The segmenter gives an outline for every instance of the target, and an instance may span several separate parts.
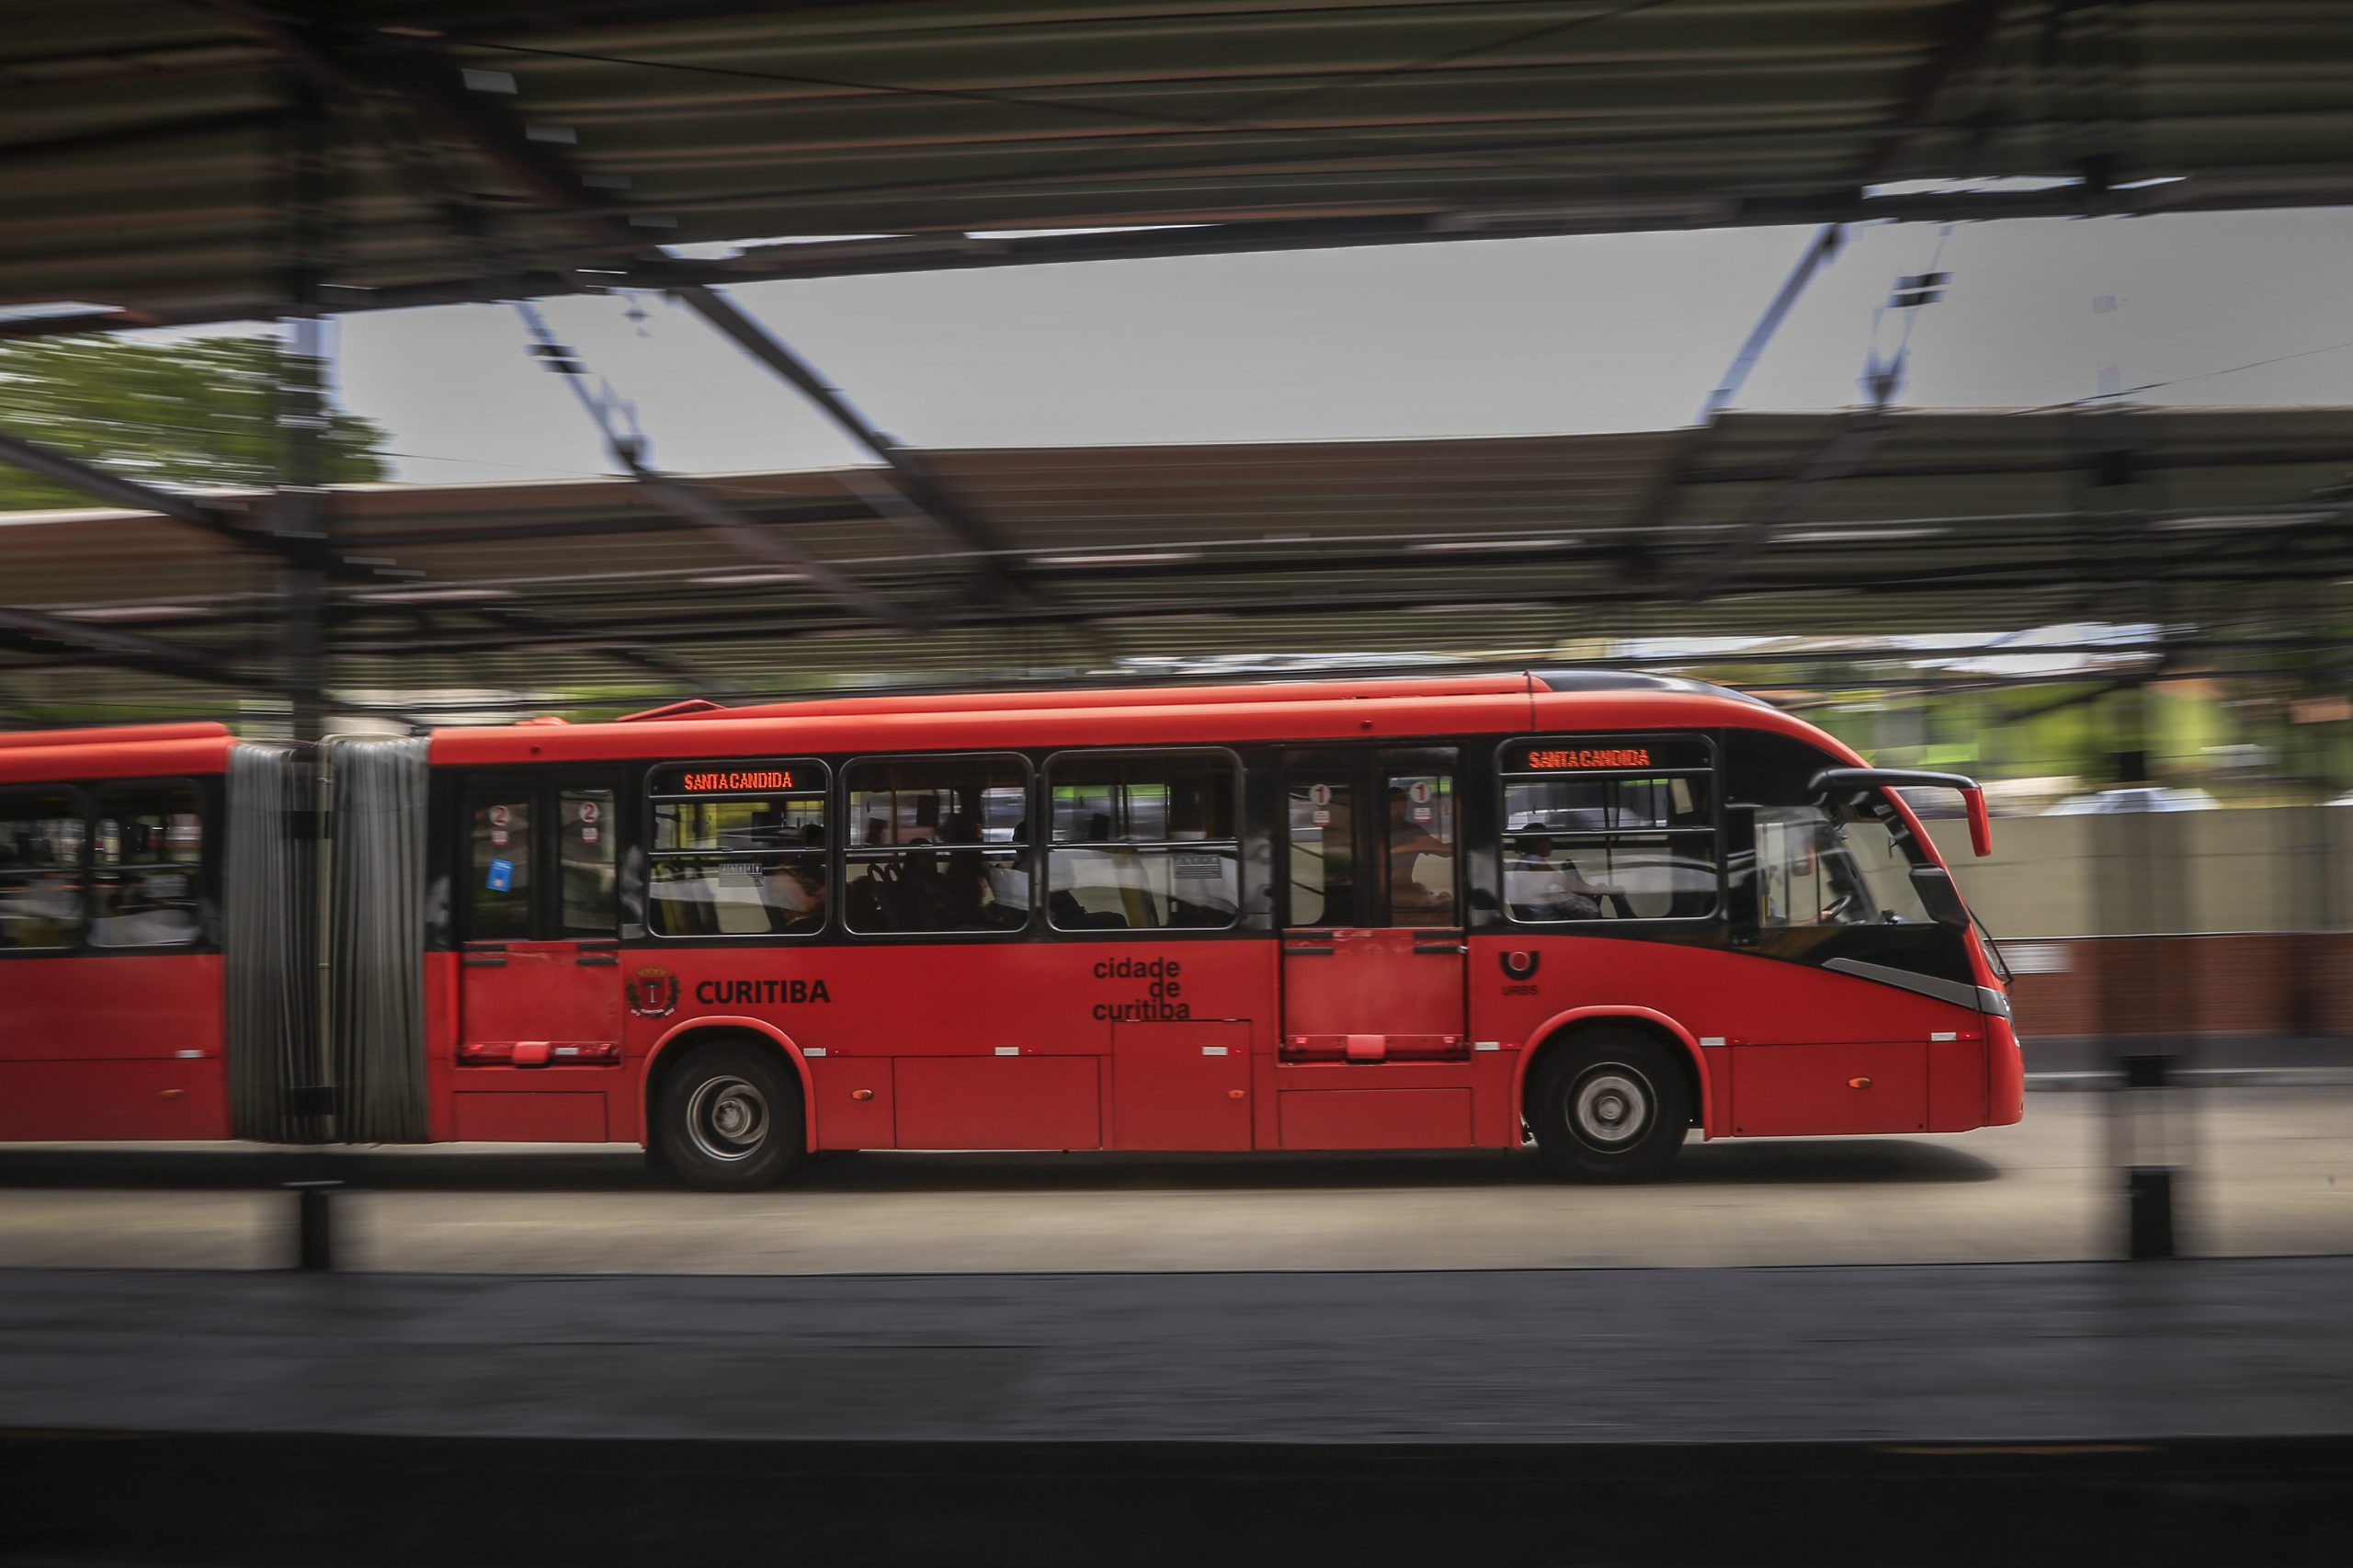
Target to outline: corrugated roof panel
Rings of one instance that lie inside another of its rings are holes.
[[[648,286],[689,269],[659,259],[654,244],[870,233],[928,237],[900,245],[780,247],[704,275],[801,275],[1083,254],[2026,210],[2145,210],[2353,199],[2353,7],[2165,0],[2117,8],[1983,0],[1694,0],[1609,8],[1581,0],[1453,5],[1239,1],[998,6],[979,0],[893,0],[788,7],[648,0],[462,6],[348,0],[308,35],[176,0],[28,0],[0,43],[0,145],[12,182],[0,213],[0,303],[102,292],[109,302],[176,321],[267,311],[284,265],[284,165],[290,74],[328,93],[340,154],[336,278],[383,302],[584,286],[579,266],[616,266]],[[2129,191],[1868,200],[1866,182],[2077,173],[2091,164],[2115,183],[2183,174],[2181,182]],[[971,244],[964,231],[1186,223],[1242,224],[1230,231]]]

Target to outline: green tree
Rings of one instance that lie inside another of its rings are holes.
[[[276,415],[291,355],[272,336],[255,335],[154,342],[81,335],[0,343],[0,430],[79,457],[128,477],[175,486],[256,488],[268,486],[278,474],[282,442]],[[366,482],[386,478],[389,466],[374,453],[387,433],[364,418],[330,406],[322,456],[327,483]],[[100,505],[85,494],[0,463],[0,511]]]

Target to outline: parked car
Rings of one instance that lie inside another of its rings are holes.
[[[2217,810],[2221,802],[2204,790],[2182,787],[2138,786],[2113,789],[2068,797],[2044,811],[2043,815],[2100,814]]]

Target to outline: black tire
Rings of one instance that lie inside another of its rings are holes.
[[[1682,1065],[1656,1039],[1635,1029],[1595,1028],[1549,1048],[1530,1080],[1525,1113],[1542,1155],[1562,1176],[1586,1181],[1629,1182],[1654,1179],[1674,1161],[1692,1120],[1691,1097]]]
[[[687,1185],[707,1190],[741,1191],[767,1187],[790,1173],[805,1156],[804,1107],[796,1075],[774,1052],[741,1042],[719,1042],[699,1047],[661,1082],[654,1099],[652,1145],[664,1163]]]

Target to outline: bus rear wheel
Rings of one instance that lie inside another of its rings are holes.
[[[1658,1041],[1636,1029],[1608,1028],[1586,1031],[1547,1051],[1529,1087],[1526,1114],[1543,1158],[1563,1176],[1586,1181],[1630,1182],[1656,1178],[1677,1156],[1691,1120],[1690,1096],[1681,1066]]]
[[[653,1143],[665,1163],[687,1185],[708,1190],[753,1190],[772,1185],[790,1171],[806,1153],[802,1098],[795,1076],[769,1052],[746,1044],[728,1042],[700,1046],[662,1082],[655,1096]]]

